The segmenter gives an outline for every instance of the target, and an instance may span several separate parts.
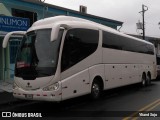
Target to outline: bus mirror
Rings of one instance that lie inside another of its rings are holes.
[[[6,48],[9,40],[12,35],[21,35],[22,36],[27,32],[23,31],[13,31],[15,32],[10,32],[7,34],[6,35],[3,40],[3,42],[2,47],[5,48]]]
[[[52,27],[51,37],[51,41],[53,41],[57,39],[58,38],[58,34],[60,29],[60,24],[57,24]]]
[[[60,28],[61,27],[65,29],[70,29],[72,27],[65,24],[55,24],[52,28],[51,37],[51,41],[53,41],[57,39],[58,37],[59,32]]]

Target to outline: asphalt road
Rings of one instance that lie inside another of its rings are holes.
[[[27,112],[32,113],[41,113],[42,117],[47,119],[52,118],[57,119],[61,118],[62,119],[75,120],[75,118],[81,120],[82,118],[87,120],[91,119],[95,119],[95,120],[99,119],[116,120],[128,120],[132,119],[133,120],[151,120],[160,119],[160,82],[159,80],[157,81],[153,81],[151,85],[143,88],[139,87],[139,85],[135,85],[127,86],[125,87],[112,90],[105,91],[103,95],[99,100],[93,101],[89,99],[89,96],[85,96],[76,98],[58,103],[47,102],[27,101],[18,103],[18,102],[10,104],[11,105],[3,106],[0,110],[1,111],[5,111],[19,113],[23,113]]]

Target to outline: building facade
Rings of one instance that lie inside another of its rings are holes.
[[[2,43],[3,39],[7,32],[16,31],[18,30],[25,31],[36,21],[47,17],[51,17],[59,15],[73,16],[76,17],[87,19],[101,24],[117,29],[118,26],[122,26],[123,23],[119,21],[109,19],[100,17],[93,15],[87,14],[72,10],[52,5],[41,2],[38,1],[40,0],[0,0],[0,80],[4,80],[4,79],[8,80],[13,79],[14,73],[14,66],[17,50],[20,44],[20,42],[22,38],[19,36],[12,36],[11,40],[9,43],[8,47],[5,49],[2,48]]]

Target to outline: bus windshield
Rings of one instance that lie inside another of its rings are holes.
[[[21,45],[18,51],[16,63],[15,68],[15,76],[23,78],[25,80],[33,80],[37,78],[38,77],[44,77],[54,75],[56,70],[59,52],[59,49],[62,36],[63,32],[62,28],[59,33],[58,39],[52,42],[51,42],[50,38],[51,34],[51,29],[39,29],[41,30],[37,30],[29,32],[23,37]]]

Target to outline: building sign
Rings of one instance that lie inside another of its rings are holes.
[[[8,32],[15,31],[26,31],[30,26],[30,20],[27,18],[12,17],[6,16],[0,16],[0,31],[4,31]]]

